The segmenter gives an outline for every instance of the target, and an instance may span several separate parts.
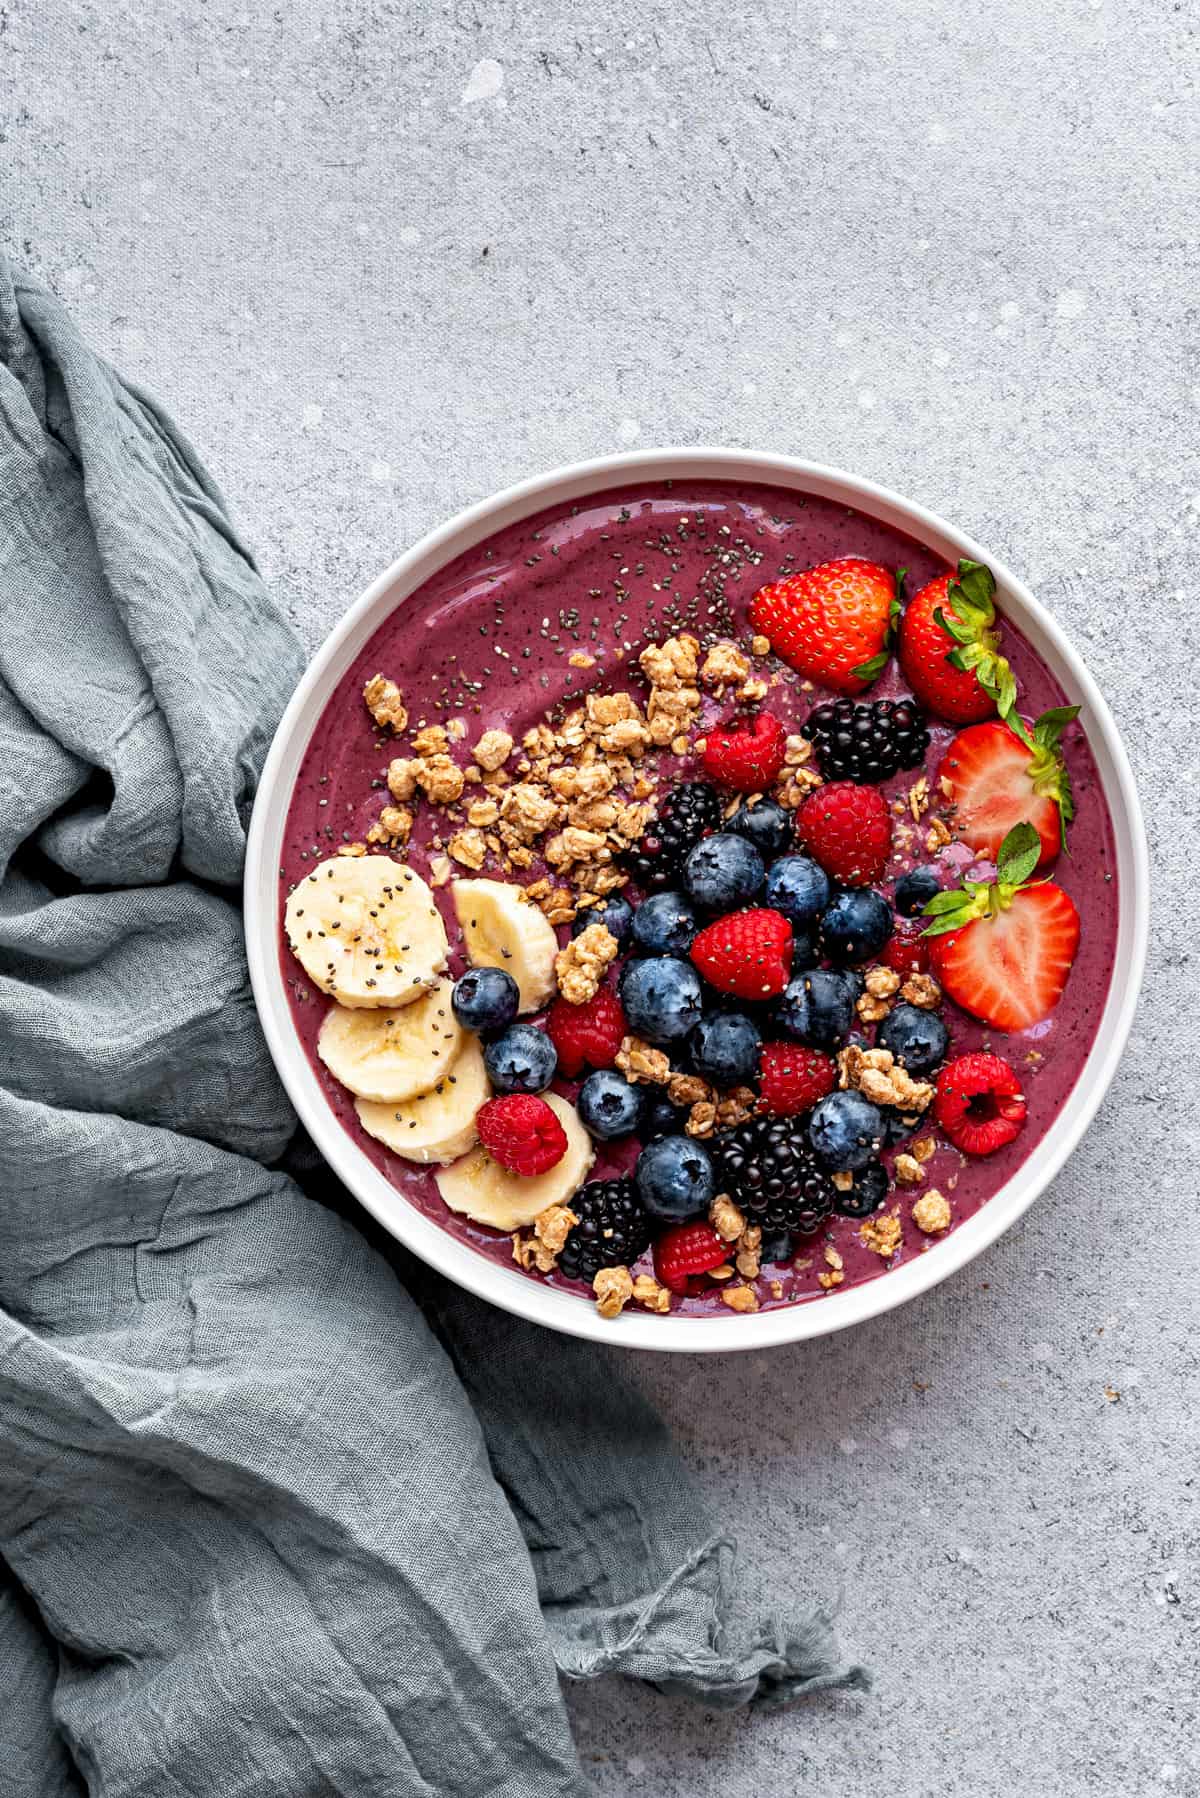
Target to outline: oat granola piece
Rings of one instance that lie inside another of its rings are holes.
[[[913,1204],[911,1214],[913,1220],[921,1231],[928,1235],[939,1234],[949,1229],[952,1219],[950,1202],[938,1188],[931,1188],[920,1196]]]
[[[913,1079],[888,1050],[878,1048],[866,1049],[852,1043],[837,1056],[840,1087],[859,1090],[872,1103],[894,1107],[904,1113],[923,1113],[932,1101],[935,1089],[930,1083]]]
[[[482,770],[494,772],[503,766],[512,754],[513,740],[508,732],[498,729],[488,729],[480,738],[476,744],[473,752],[475,761]]]
[[[748,1225],[738,1242],[735,1263],[737,1271],[748,1281],[752,1281],[758,1277],[761,1267],[762,1228],[758,1225]]]
[[[569,1004],[580,1005],[593,998],[602,981],[607,968],[620,951],[617,940],[603,923],[595,923],[588,926],[559,951],[555,959],[555,970],[560,994]]]
[[[651,1276],[646,1274],[640,1274],[633,1281],[632,1295],[634,1302],[653,1312],[660,1314],[668,1314],[671,1306],[671,1292]]]
[[[600,1315],[609,1319],[617,1317],[634,1295],[634,1283],[628,1268],[624,1267],[601,1268],[593,1279],[593,1290]]]
[[[645,711],[650,741],[658,747],[667,747],[676,736],[688,732],[701,703],[699,689],[692,687],[680,687],[676,689],[653,688]]]
[[[688,1136],[695,1138],[708,1139],[714,1134],[716,1125],[716,1105],[710,1101],[699,1101],[692,1105],[685,1123],[685,1131]]]
[[[401,691],[395,683],[381,674],[377,674],[366,682],[363,692],[364,701],[375,723],[382,728],[389,728],[398,733],[407,728],[408,714]]]
[[[935,1009],[940,1005],[942,998],[942,991],[937,981],[927,974],[913,973],[908,976],[900,990],[901,999],[920,1009]]]
[[[528,845],[561,820],[563,813],[562,806],[537,783],[522,781],[508,788],[501,802],[501,819],[509,831],[514,833],[518,843]]]
[[[639,665],[653,688],[668,689],[694,687],[697,679],[699,644],[696,638],[686,633],[670,638],[659,644],[648,644],[639,655]]]
[[[448,884],[452,876],[453,868],[449,857],[444,853],[439,853],[430,858],[429,869],[429,884],[436,888],[442,888]]]
[[[720,1300],[732,1310],[739,1313],[754,1313],[759,1309],[758,1300],[753,1287],[746,1285],[724,1286],[720,1293]]]
[[[919,1163],[924,1163],[931,1159],[936,1152],[937,1146],[936,1140],[931,1137],[923,1137],[912,1144],[912,1153]]]
[[[580,650],[574,650],[568,658],[569,666],[578,669],[589,669],[595,665],[596,658],[588,652]]]
[[[931,854],[951,843],[953,839],[952,834],[944,820],[935,816],[926,835],[925,842],[926,851]]]
[[[669,1058],[663,1050],[654,1047],[635,1036],[629,1035],[624,1038],[616,1059],[616,1066],[632,1084],[641,1083],[663,1085],[671,1078],[671,1068]]]
[[[473,800],[468,806],[467,811],[468,824],[478,828],[485,828],[496,823],[499,816],[499,806],[493,798]]]
[[[897,970],[878,964],[867,969],[864,978],[865,990],[875,998],[888,998],[896,993],[901,983],[901,978]]]
[[[339,856],[355,858],[361,857],[367,853],[367,848],[364,843],[357,841],[340,845],[336,852]]]
[[[395,758],[390,762],[387,773],[387,785],[392,798],[401,803],[409,801],[417,794],[417,778],[421,765],[418,759],[410,758]]]
[[[487,845],[482,831],[473,827],[468,827],[457,832],[451,837],[447,847],[452,858],[472,870],[479,870],[485,864]]]
[[[512,1236],[513,1258],[524,1271],[550,1272],[557,1266],[558,1258],[570,1231],[579,1220],[567,1206],[552,1205],[535,1219],[532,1234],[517,1232]]]
[[[412,812],[406,807],[394,806],[384,806],[376,823],[367,832],[367,842],[384,844],[407,843],[414,823]]]
[[[902,1226],[899,1217],[890,1212],[865,1219],[857,1233],[863,1246],[887,1260],[892,1258],[901,1244]]]
[[[699,678],[702,685],[714,688],[744,682],[750,674],[750,661],[736,645],[728,640],[721,640],[714,644],[707,653],[699,672]]]
[[[751,641],[751,654],[758,658],[764,658],[770,654],[771,650],[770,639],[764,635],[756,634]]]
[[[415,752],[421,758],[434,757],[448,754],[450,741],[446,728],[440,724],[430,725],[426,724],[414,734],[412,741]]]
[[[708,1215],[708,1221],[719,1237],[726,1242],[735,1242],[744,1233],[746,1226],[746,1217],[728,1195],[720,1195],[711,1202]]]
[[[669,1075],[667,1086],[667,1095],[673,1105],[683,1108],[706,1102],[715,1102],[715,1093],[706,1081],[697,1075],[674,1072]]]
[[[463,772],[447,753],[436,753],[421,759],[416,775],[417,783],[432,803],[439,805],[450,805],[461,797],[465,782]]]
[[[912,1186],[921,1184],[925,1177],[921,1163],[910,1153],[899,1153],[895,1160],[894,1169],[896,1182],[903,1186]]]

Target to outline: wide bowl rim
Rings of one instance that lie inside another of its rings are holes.
[[[867,478],[796,457],[741,448],[667,447],[625,451],[566,464],[518,482],[455,513],[396,558],[359,596],[319,647],[283,713],[264,765],[248,834],[244,884],[246,946],[252,989],[272,1059],[302,1123],[333,1171],[379,1223],[412,1252],[467,1290],[528,1321],[612,1346],[687,1353],[727,1353],[755,1350],[820,1337],[881,1315],[931,1289],[975,1259],[1017,1221],[1058,1173],[1087,1130],[1109,1089],[1132,1025],[1145,968],[1149,909],[1149,863],[1144,824],[1129,759],[1105,699],[1067,635],[1024,583],[991,552],[927,508]],[[293,1026],[280,961],[275,869],[296,770],[324,705],[367,637],[435,571],[502,526],[553,504],[612,488],[623,480],[657,479],[753,480],[841,500],[897,526],[950,560],[961,555],[990,565],[1004,609],[1081,701],[1116,839],[1119,900],[1117,952],[1104,1011],[1084,1067],[1049,1132],[997,1193],[929,1252],[864,1283],[826,1297],[753,1314],[662,1317],[630,1310],[611,1322],[579,1295],[548,1287],[458,1241],[411,1205],[370,1161],[330,1110]]]

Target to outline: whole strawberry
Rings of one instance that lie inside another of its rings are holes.
[[[940,891],[925,907],[933,973],[951,999],[984,1023],[1008,1032],[1023,1030],[1047,1016],[1060,1000],[1078,947],[1081,926],[1075,905],[1064,889],[1046,879],[1027,885],[1040,860],[1041,842],[1032,826],[1023,822],[1010,832],[999,849],[995,881],[965,883],[961,889]]]
[[[558,1070],[569,1078],[579,1077],[585,1066],[597,1070],[613,1068],[628,1026],[624,1011],[616,993],[601,987],[591,999],[581,1004],[573,1004],[561,998],[555,1000],[547,1015],[545,1028],[558,1053]]]
[[[957,572],[937,577],[918,592],[908,604],[899,627],[899,657],[904,672],[916,697],[929,709],[953,723],[967,724],[995,716],[1008,717],[1016,706],[1016,683],[1008,663],[999,653],[1000,636],[996,628],[995,579],[986,566],[964,559],[959,562]]]
[[[749,616],[754,629],[767,637],[774,652],[808,678],[847,694],[857,694],[878,677],[887,661],[890,631],[899,610],[898,587],[903,575],[861,558],[843,557],[762,587],[750,601]]]
[[[790,923],[778,912],[768,908],[753,908],[727,915],[708,926],[693,939],[690,952],[693,963],[704,978],[718,991],[752,1001],[768,999],[782,994],[790,975],[793,936]]]
[[[934,1110],[940,1128],[952,1144],[965,1153],[979,1156],[993,1153],[1017,1138],[1026,1121],[1027,1108],[1020,1082],[1010,1064],[994,1054],[974,1052],[946,1064],[937,1077]]]
[[[760,1086],[759,1111],[773,1117],[791,1117],[808,1110],[834,1089],[837,1076],[836,1066],[830,1057],[819,1050],[794,1042],[774,1042],[763,1045],[760,1054]]]
[[[762,711],[751,724],[738,727],[714,726],[707,734],[702,759],[704,771],[714,781],[740,792],[762,792],[770,786],[784,765],[786,746],[786,732],[779,718]]]
[[[892,848],[892,819],[886,802],[877,788],[839,781],[815,789],[796,813],[796,833],[814,859],[840,884],[854,887],[871,885],[883,875]]]
[[[498,1166],[524,1177],[537,1177],[557,1165],[566,1152],[568,1144],[564,1126],[544,1098],[528,1094],[512,1094],[487,1101],[476,1115],[476,1127],[480,1140]]]
[[[656,1239],[653,1249],[653,1259],[656,1276],[661,1284],[677,1295],[697,1294],[710,1284],[703,1276],[726,1261],[730,1248],[709,1224],[701,1220],[682,1224],[668,1229]]]

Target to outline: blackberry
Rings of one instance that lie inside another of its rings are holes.
[[[652,822],[638,844],[624,855],[624,866],[642,890],[651,891],[678,884],[687,855],[703,835],[719,826],[722,813],[720,798],[714,788],[704,783],[685,783],[672,791],[664,801],[658,817]]]
[[[741,1209],[770,1236],[777,1233],[812,1234],[828,1216],[838,1195],[829,1174],[820,1166],[808,1142],[803,1126],[790,1119],[755,1119],[713,1140],[710,1148],[719,1191],[727,1193]]]
[[[569,1202],[579,1221],[571,1228],[558,1259],[559,1270],[568,1278],[591,1284],[597,1272],[603,1267],[632,1265],[648,1246],[651,1238],[650,1222],[631,1179],[620,1178],[587,1183]]]
[[[821,774],[827,782],[850,781],[859,784],[874,784],[888,779],[900,770],[911,770],[922,763],[930,742],[925,716],[913,699],[858,702],[846,698],[827,702],[814,709],[801,727],[801,733],[812,743]]]

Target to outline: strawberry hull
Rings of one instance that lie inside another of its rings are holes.
[[[361,840],[389,799],[382,780],[391,753],[361,704],[363,681],[381,669],[400,681],[413,720],[463,717],[470,735],[452,751],[462,763],[483,730],[506,729],[515,737],[589,690],[646,692],[635,665],[639,648],[681,629],[750,639],[749,600],[766,581],[844,555],[907,568],[910,594],[945,571],[944,563],[900,533],[830,502],[766,487],[680,481],[634,486],[543,513],[496,535],[442,570],[392,616],[348,672],[317,723],[290,803],[280,879],[280,912],[289,887],[342,842]],[[952,1201],[955,1228],[981,1208],[1036,1147],[1080,1075],[1109,988],[1119,904],[1111,828],[1083,728],[1074,724],[1064,737],[1077,801],[1069,855],[1055,862],[1052,877],[1070,893],[1083,923],[1079,950],[1062,1001],[1048,1019],[1015,1036],[988,1030],[952,1005],[944,1007],[953,1056],[984,1048],[1006,1057],[1021,1076],[1029,1118],[1018,1140],[984,1160],[969,1161],[945,1144],[927,1165],[924,1185],[888,1197],[904,1218],[900,1249],[890,1264],[862,1245],[856,1220],[833,1219],[790,1268],[765,1267],[758,1287],[759,1307],[838,1300],[817,1285],[827,1243],[844,1259],[844,1289],[936,1247],[909,1219],[911,1197],[936,1186]],[[284,954],[294,1023],[329,1104],[342,1125],[402,1198],[484,1256],[511,1265],[511,1242],[446,1211],[429,1170],[412,1167],[360,1130],[349,1094],[322,1068],[314,1045],[328,1003]],[[1070,701],[1023,639],[1002,618],[1001,643],[1021,688],[1021,711],[1031,716]],[[897,820],[894,853],[881,889],[912,865],[937,859],[949,886],[974,865],[966,848],[925,849],[926,828],[906,814]],[[783,673],[764,703],[792,732],[830,692],[769,661],[755,667]],[[418,812],[410,861],[428,875],[441,816],[429,807]],[[931,787],[957,727],[933,718],[925,766]],[[637,1144],[601,1145],[592,1179],[627,1170]],[[663,786],[699,777],[699,765],[664,752],[657,759]],[[872,699],[909,691],[894,661],[870,691]],[[706,696],[698,730],[731,719],[735,705]],[[677,1313],[723,1311],[716,1293],[677,1300]],[[906,802],[920,769],[885,783],[885,796]],[[453,947],[458,943],[449,886],[437,892]],[[578,1083],[559,1080],[554,1089],[571,1097]],[[571,666],[571,655],[595,658],[589,667]],[[521,877],[533,880],[546,871],[537,863]],[[454,949],[452,972],[465,965]]]

